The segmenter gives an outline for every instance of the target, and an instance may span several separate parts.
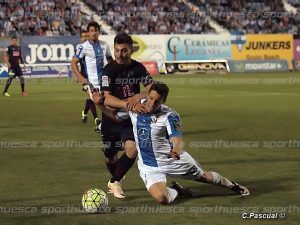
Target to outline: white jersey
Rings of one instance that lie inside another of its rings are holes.
[[[88,39],[86,42],[78,46],[78,47],[74,56],[76,58],[85,60],[86,68],[86,73],[88,77],[88,81],[94,85],[96,86],[100,85],[102,75],[104,66],[108,63],[107,58],[112,56],[111,55],[111,54],[108,46],[106,42],[100,40],[94,44],[92,44]]]
[[[147,166],[154,167],[163,167],[170,164],[174,159],[168,157],[172,147],[170,140],[171,137],[181,136],[182,134],[180,130],[180,118],[178,114],[172,109],[162,104],[160,111],[154,114],[144,114],[140,115],[129,111],[129,113],[133,126],[134,135],[137,149],[138,150],[139,164],[143,164]]]

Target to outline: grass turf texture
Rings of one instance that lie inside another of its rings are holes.
[[[21,97],[19,83],[15,80],[9,91],[11,98],[0,97],[0,223],[6,225],[15,224],[24,225],[73,224],[232,224],[299,224],[299,190],[300,180],[299,176],[300,108],[300,78],[298,73],[279,73],[275,74],[198,75],[160,76],[155,78],[170,85],[170,95],[167,103],[181,115],[184,135],[185,148],[206,169],[217,171],[225,176],[250,188],[251,196],[244,198],[232,195],[230,191],[215,186],[187,181],[179,181],[183,185],[191,187],[199,193],[198,198],[177,201],[173,206],[160,206],[152,200],[146,191],[138,172],[136,165],[129,171],[124,184],[126,200],[119,200],[108,194],[111,213],[95,215],[77,212],[81,206],[81,196],[87,189],[95,187],[107,191],[106,185],[109,178],[102,153],[97,145],[99,137],[93,130],[94,126],[91,113],[87,124],[81,124],[81,111],[83,107],[85,96],[78,84],[66,78],[48,79],[27,79],[28,97]],[[285,219],[266,220],[242,219],[242,212],[246,212],[268,210],[264,207],[280,207],[276,210],[291,207],[291,211],[287,210]],[[5,81],[1,80],[2,88]]]

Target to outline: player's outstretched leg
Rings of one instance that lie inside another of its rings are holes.
[[[198,181],[207,183],[211,183],[225,187],[226,187],[238,194],[244,196],[250,195],[250,194],[249,190],[245,187],[235,182],[231,181],[224,177],[219,174],[219,173],[211,171],[205,171],[198,180]]]
[[[178,197],[189,198],[195,197],[194,196],[193,194],[189,189],[185,188],[179,184],[179,183],[175,181],[176,182],[172,181],[174,182],[171,182],[170,188],[172,188],[176,190],[177,190],[178,194]]]
[[[149,194],[159,203],[164,205],[167,204],[171,204],[175,199],[180,198],[189,198],[193,197],[193,194],[187,189],[178,184],[178,182],[172,182],[170,186],[171,187],[167,187],[165,182],[157,182],[150,186],[149,190]]]

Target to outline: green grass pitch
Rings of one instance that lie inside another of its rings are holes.
[[[81,196],[87,189],[96,187],[106,191],[106,186],[109,176],[104,163],[104,158],[99,146],[100,137],[95,133],[91,113],[87,124],[81,124],[81,111],[83,107],[85,96],[80,86],[71,79],[66,78],[46,79],[27,79],[28,98],[20,96],[20,85],[16,79],[9,90],[11,98],[0,97],[0,225],[51,225],[70,224],[74,225],[113,224],[206,224],[210,225],[253,224],[299,224],[300,148],[300,73],[277,73],[275,74],[224,74],[159,76],[155,78],[170,85],[170,94],[167,104],[175,109],[181,116],[186,150],[206,169],[217,171],[223,175],[248,187],[252,194],[246,198],[235,196],[228,190],[215,186],[187,181],[180,181],[184,186],[188,186],[200,194],[197,198],[178,201],[171,206],[160,206],[150,198],[139,175],[136,165],[129,171],[124,184],[126,199],[119,200],[108,194],[111,213],[93,215],[81,212]],[[242,219],[242,212],[260,212],[269,210],[285,211],[286,215],[285,219]],[[1,80],[2,89],[6,80]]]

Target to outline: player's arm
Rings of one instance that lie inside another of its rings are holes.
[[[119,108],[127,110],[128,108],[127,106],[128,102],[126,101],[121,100],[118,98],[112,95],[111,95],[110,91],[103,91],[105,100],[104,101],[104,106],[106,106],[114,108]]]
[[[71,68],[75,75],[77,79],[81,84],[85,84],[87,83],[87,79],[83,76],[79,70],[78,66],[77,66],[80,61],[85,55],[85,51],[83,46],[81,45],[79,45],[73,58],[71,61]]]
[[[180,155],[183,149],[183,144],[182,137],[177,136],[176,138],[175,136],[170,139],[170,140],[172,144],[172,149],[170,153],[170,157],[174,158],[175,159],[180,159]]]
[[[180,129],[180,118],[178,114],[172,112],[167,116],[166,125],[167,131],[170,138],[170,140],[172,144],[172,148],[169,155],[170,158],[179,159],[180,159],[180,155],[182,151],[183,148],[182,133]]]
[[[110,119],[113,121],[118,122],[122,121],[117,115],[116,109],[108,108],[103,104],[105,99],[104,93],[102,92],[99,93],[96,89],[96,91],[93,91],[92,96],[92,98],[91,98],[95,104],[99,107],[103,114],[104,114]]]
[[[81,84],[85,84],[87,83],[87,79],[83,76],[79,70],[78,66],[76,65],[79,63],[80,59],[75,57],[71,60],[71,66],[72,70],[74,73],[77,79]]]
[[[110,94],[111,93],[107,91],[103,91],[104,93],[105,100],[104,101],[104,106],[109,107],[121,109],[123,109],[127,111],[132,111],[136,113],[144,113],[147,111],[145,105],[139,102],[140,103],[134,104],[136,105],[132,108],[129,108],[128,104],[130,103],[127,101],[121,100],[118,98]]]
[[[11,68],[11,64],[9,63],[9,59],[8,50],[7,48],[3,56],[3,59],[9,70]]]

